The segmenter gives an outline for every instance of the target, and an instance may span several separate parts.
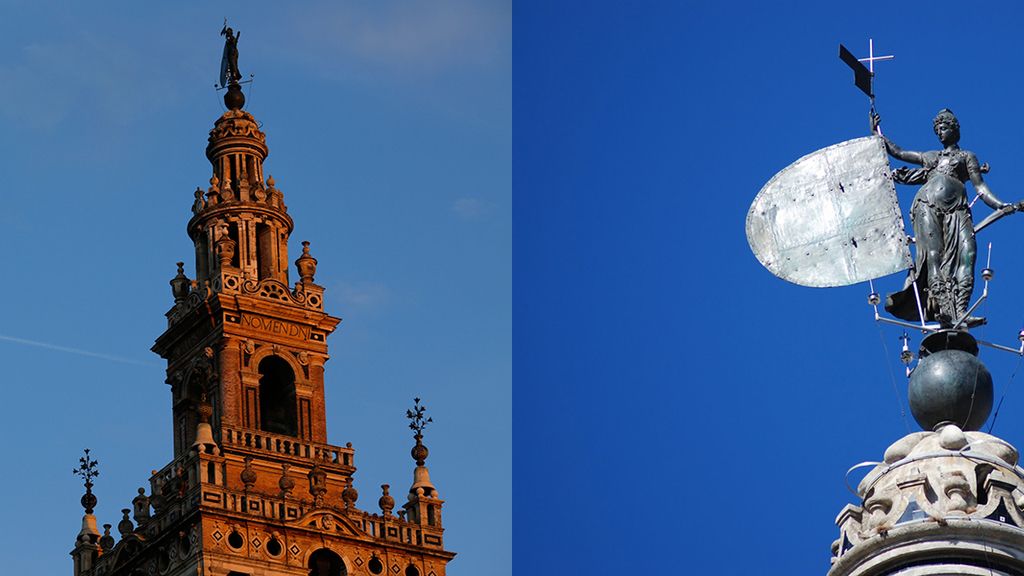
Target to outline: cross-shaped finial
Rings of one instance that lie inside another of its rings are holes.
[[[413,429],[417,436],[421,436],[423,431],[429,423],[432,423],[432,418],[428,417],[424,418],[426,407],[420,404],[420,398],[416,397],[414,400],[415,404],[412,410],[407,410],[406,418],[410,419],[409,429]]]
[[[875,61],[893,60],[895,55],[875,56],[873,50],[873,39],[869,39],[869,56],[866,58],[859,58],[858,61],[868,63],[868,68],[872,75],[874,74],[873,65]]]

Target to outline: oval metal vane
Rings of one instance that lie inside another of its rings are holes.
[[[850,285],[908,269],[912,263],[884,143],[877,135],[841,142],[817,151],[801,158],[774,176],[758,193],[747,215],[746,230],[748,241],[756,257],[773,274],[796,284],[814,287],[830,287]]]

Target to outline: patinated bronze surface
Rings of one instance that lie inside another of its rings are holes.
[[[942,109],[933,121],[934,132],[943,146],[942,150],[921,152],[904,150],[882,135],[887,152],[895,158],[921,167],[917,168],[900,167],[893,172],[895,182],[921,185],[913,201],[910,212],[916,247],[915,263],[902,291],[888,295],[885,309],[898,318],[920,321],[915,287],[919,292],[925,320],[936,320],[945,326],[950,326],[966,314],[973,290],[976,255],[975,231],[964,185],[969,179],[982,200],[995,210],[1012,211],[1014,207],[995,196],[983,180],[983,169],[974,153],[959,148],[960,128],[958,120],[950,110]],[[878,132],[880,117],[872,112],[871,127],[873,132]],[[983,319],[969,318],[967,325],[982,323]]]
[[[236,36],[232,28],[229,27],[225,24],[220,34],[225,37],[225,44],[222,58],[220,80],[221,88],[231,83],[237,83],[242,77],[238,67],[238,51],[237,44],[240,37],[240,30]]]

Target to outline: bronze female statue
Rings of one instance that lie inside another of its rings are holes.
[[[914,198],[910,213],[916,246],[915,266],[911,270],[903,290],[888,296],[885,309],[897,317],[913,321],[920,320],[915,284],[920,295],[920,305],[927,320],[938,320],[943,327],[950,327],[962,320],[967,327],[984,323],[984,318],[965,318],[973,291],[976,254],[975,231],[964,183],[970,180],[981,199],[993,209],[1005,209],[1011,206],[995,196],[984,181],[981,174],[988,169],[980,165],[975,154],[959,148],[960,128],[958,120],[950,110],[942,109],[933,121],[934,132],[943,146],[943,150],[922,152],[903,150],[882,135],[887,151],[892,157],[922,167],[913,169],[902,167],[892,171],[895,181],[905,184],[922,184]],[[872,113],[871,122],[872,130],[878,132],[879,116]]]
[[[228,27],[226,21],[220,35],[225,36],[225,44],[222,58],[220,82],[222,88],[230,83],[237,83],[242,77],[238,67],[238,51],[237,44],[240,37],[240,30],[236,35],[232,29]]]

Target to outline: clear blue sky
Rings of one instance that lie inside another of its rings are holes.
[[[868,133],[868,103],[837,54],[839,42],[862,54],[873,36],[877,50],[897,57],[878,66],[878,106],[887,135],[907,149],[935,149],[931,119],[943,106],[955,110],[962,125],[962,146],[993,166],[985,181],[1006,200],[1024,199],[1024,137],[1020,122],[1023,94],[1020,34],[1024,7],[945,2],[852,3],[808,2],[637,3],[537,2],[516,7],[514,81],[515,280],[516,466],[514,544],[519,562],[565,573],[823,574],[828,570],[835,515],[853,498],[844,487],[845,470],[861,461],[879,460],[888,445],[916,427],[906,408],[906,379],[900,374],[898,330],[876,327],[866,302],[867,285],[818,290],[789,284],[763,270],[746,244],[743,219],[754,196],[774,174],[810,151]],[[1024,255],[1020,250],[1024,216],[1016,214],[978,235],[981,246],[992,240],[995,277],[984,313],[991,319],[979,337],[1014,345],[1024,317]],[[994,433],[1024,447],[1024,385],[1015,356],[984,350],[981,355],[994,375],[997,399],[1008,392]],[[903,284],[900,274],[877,282],[881,291],[892,291]],[[908,208],[915,189],[899,187],[901,203]],[[989,212],[978,203],[978,219]]]
[[[70,574],[70,552],[81,521],[81,483],[70,474],[83,448],[90,447],[102,466],[96,489],[99,521],[115,524],[135,493],[171,456],[170,395],[160,360],[149,348],[165,326],[175,260],[192,261],[193,249],[185,231],[195,186],[206,186],[212,170],[204,155],[207,133],[224,108],[214,88],[223,42],[218,35],[224,16],[240,32],[240,68],[255,75],[247,105],[268,135],[267,173],[274,175],[296,224],[290,252],[297,256],[305,239],[320,262],[316,281],[327,287],[326,309],[345,320],[329,341],[332,357],[327,366],[328,435],[332,444],[354,443],[360,508],[373,510],[385,481],[399,498],[412,482],[411,437],[403,414],[415,395],[423,398],[435,421],[426,434],[432,478],[445,500],[446,545],[459,554],[449,574],[511,574],[511,322],[511,120],[511,5],[447,0],[428,2],[278,2],[110,3],[4,2],[0,9],[0,145],[4,155],[0,239],[5,256],[0,295],[0,360],[3,364],[0,436],[7,439],[0,493],[6,495],[0,541],[5,573]]]

